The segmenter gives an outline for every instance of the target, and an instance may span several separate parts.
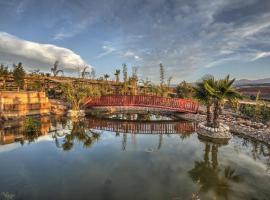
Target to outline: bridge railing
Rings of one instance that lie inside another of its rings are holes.
[[[130,95],[111,95],[109,96],[103,96],[96,98],[90,98],[88,99],[86,104],[88,107],[103,106],[132,106],[151,107],[164,109],[181,112],[189,112],[196,113],[198,109],[198,103],[190,99],[171,98],[152,96],[146,96],[138,95],[134,96]]]
[[[185,122],[181,121],[179,122],[175,121],[159,122],[142,122],[130,121],[112,120],[102,119],[92,118],[88,120],[87,121],[87,127],[89,128],[102,130],[109,131],[125,133],[130,133],[151,134],[177,134],[175,133],[189,134],[195,131],[195,124],[192,122]]]

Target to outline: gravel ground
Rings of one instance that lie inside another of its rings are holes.
[[[221,122],[229,126],[232,133],[235,134],[242,136],[250,137],[250,138],[258,140],[267,144],[270,145],[270,127],[264,124],[255,122],[250,120],[244,119],[240,117],[236,117],[229,114],[223,114],[225,115],[221,115]],[[206,115],[202,114],[182,114],[177,116],[189,120],[194,120],[197,122],[201,122],[206,120]]]

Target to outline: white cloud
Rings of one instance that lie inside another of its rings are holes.
[[[270,52],[258,52],[255,57],[256,58],[252,59],[253,61],[257,60],[261,58],[268,57],[270,56]]]
[[[142,59],[132,51],[129,50],[123,53],[122,54],[123,57],[131,58],[138,61],[138,60]]]
[[[101,53],[96,57],[99,58],[100,58],[107,55],[112,53],[113,52],[117,50],[113,47],[108,45],[104,45],[103,44],[102,49],[105,51]]]
[[[87,65],[91,66],[85,62],[78,54],[69,49],[50,44],[42,44],[21,39],[4,32],[0,32],[0,61],[11,64],[15,62],[22,61],[25,66],[31,67],[44,66],[44,69],[48,69],[47,67],[52,65],[57,59],[60,63],[61,67],[68,69],[75,69],[79,66]]]
[[[80,33],[86,29],[90,23],[91,21],[88,19],[84,19],[82,20],[77,24],[73,24],[67,28],[62,28],[62,30],[58,32],[53,36],[53,40],[62,40],[68,38],[70,38]]]

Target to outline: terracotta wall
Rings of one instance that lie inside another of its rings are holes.
[[[2,91],[4,92],[0,92],[0,117],[13,118],[30,115],[45,115],[50,113],[50,104],[45,92],[25,91],[18,91],[20,92],[14,91]]]

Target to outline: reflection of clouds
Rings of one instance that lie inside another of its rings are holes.
[[[1,145],[0,146],[0,153],[7,152],[14,150],[21,147],[22,146],[18,143],[11,143],[13,144]]]
[[[56,148],[52,148],[51,135],[42,136],[36,142],[29,145],[25,145],[22,151],[13,152],[11,150],[20,147],[20,144],[13,144],[5,148],[11,149],[6,159],[10,160],[16,163],[18,157],[27,159],[21,159],[18,165],[12,165],[11,169],[8,168],[9,163],[5,164],[2,171],[11,172],[1,175],[1,179],[11,180],[24,179],[27,173],[27,180],[32,183],[38,183],[37,186],[54,193],[56,199],[60,194],[62,198],[70,198],[71,191],[79,191],[77,198],[81,198],[85,193],[89,194],[89,186],[91,184],[92,192],[97,195],[104,194],[104,187],[110,185],[110,194],[116,199],[128,199],[128,197],[137,195],[137,199],[141,199],[145,198],[154,199],[153,196],[163,196],[165,191],[180,199],[189,199],[191,194],[198,190],[197,183],[193,183],[188,175],[188,171],[194,168],[194,162],[204,160],[205,144],[199,141],[196,134],[192,134],[190,137],[182,139],[179,134],[163,135],[162,146],[158,151],[159,135],[126,134],[127,138],[126,145],[126,151],[121,151],[123,132],[116,136],[114,132],[103,131],[100,139],[90,148],[85,148],[76,140],[74,140],[74,146],[70,152],[63,152]],[[243,181],[234,185],[233,189],[230,193],[234,199],[238,195],[246,197],[258,193],[268,193],[269,177],[266,176],[264,163],[260,160],[253,160],[250,154],[250,149],[236,145],[238,140],[236,136],[227,146],[220,147],[218,151],[218,158],[221,177],[225,166],[230,166],[236,173],[243,176]],[[136,137],[136,147],[132,142],[132,138]],[[153,149],[153,152],[149,153],[145,152],[145,149]],[[258,194],[259,199],[266,199]],[[17,186],[19,192],[22,187]],[[235,147],[238,151],[238,154],[235,153]],[[0,161],[3,158],[0,152]],[[44,179],[51,180],[50,182],[44,181]],[[40,169],[45,170],[40,174]],[[66,129],[62,131],[70,131],[72,130]],[[26,193],[30,191],[26,189]]]
[[[22,145],[18,142],[16,142],[14,143],[2,145],[0,145],[0,153],[4,152],[8,152],[11,151],[16,150],[22,147]],[[53,141],[52,135],[48,134],[49,135],[43,135],[37,138],[34,143],[44,142],[49,141]]]

